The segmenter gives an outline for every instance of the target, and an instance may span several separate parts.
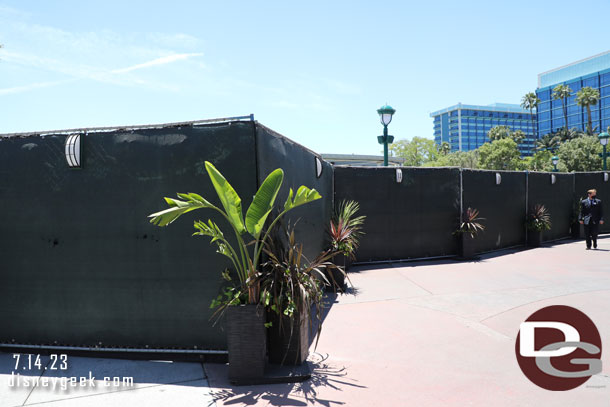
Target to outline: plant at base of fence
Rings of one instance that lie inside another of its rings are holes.
[[[164,198],[170,208],[150,215],[150,222],[158,226],[167,226],[183,214],[194,210],[206,208],[218,212],[230,225],[236,240],[236,244],[231,244],[218,225],[210,219],[206,222],[195,220],[194,227],[198,230],[192,235],[208,236],[217,247],[217,252],[229,258],[238,277],[239,283],[230,293],[225,292],[226,298],[218,300],[214,305],[255,304],[260,301],[260,263],[261,255],[271,229],[290,210],[321,198],[320,194],[314,189],[302,186],[294,193],[291,187],[283,208],[265,231],[264,226],[271,212],[283,181],[284,173],[282,169],[277,169],[270,173],[260,186],[244,216],[239,195],[225,178],[210,162],[205,161],[206,170],[222,205],[222,209],[214,205],[196,193],[177,193],[180,199]],[[244,239],[245,235],[251,235],[250,242],[246,243]],[[229,273],[224,272],[223,277],[230,280]]]
[[[274,235],[264,250],[268,258],[264,265],[264,271],[261,280],[261,297],[268,310],[279,315],[278,322],[282,324],[282,316],[292,319],[302,316],[307,316],[310,328],[313,324],[311,305],[315,306],[315,319],[317,323],[316,344],[321,331],[324,304],[323,299],[323,286],[330,284],[322,270],[327,267],[339,268],[329,261],[334,254],[329,250],[324,251],[311,261],[303,254],[303,245],[295,241],[294,227],[289,226],[281,232],[274,233]]]
[[[468,207],[464,214],[463,219],[460,224],[459,228],[456,230],[455,234],[469,234],[473,238],[480,232],[485,231],[485,226],[480,222],[486,219],[485,218],[480,218],[478,210],[474,208]]]
[[[331,220],[330,225],[329,232],[331,243],[331,250],[336,253],[342,253],[351,258],[355,258],[355,252],[359,245],[359,240],[364,234],[362,227],[367,216],[355,216],[360,209],[359,204],[355,201],[350,200],[340,202]]]
[[[526,225],[529,230],[541,232],[541,231],[550,230],[552,225],[551,220],[550,214],[544,205],[536,204],[534,208],[528,215]]]
[[[579,218],[581,207],[581,202],[586,198],[582,197],[577,197],[573,199],[571,212],[570,219],[570,224],[576,224],[579,222]]]

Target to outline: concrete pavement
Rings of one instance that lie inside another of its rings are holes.
[[[296,406],[544,406],[610,406],[610,358],[607,351],[602,356],[604,371],[577,389],[565,392],[551,392],[535,386],[522,373],[515,358],[515,339],[521,322],[538,309],[555,304],[570,305],[583,311],[597,324],[605,348],[610,344],[610,237],[600,239],[599,251],[584,251],[584,242],[561,243],[536,249],[490,254],[475,262],[440,261],[395,264],[384,267],[357,267],[349,275],[358,295],[340,295],[327,316],[318,348],[311,358],[314,368],[312,380],[305,384],[231,388],[226,381],[226,367],[218,365],[205,365],[217,405]]]
[[[600,238],[600,251],[584,251],[584,242],[568,242],[535,249],[489,254],[474,262],[432,261],[356,267],[349,275],[354,287],[353,293],[330,298],[334,302],[325,320],[320,343],[310,358],[313,368],[313,378],[305,383],[239,387],[230,386],[226,378],[226,366],[218,364],[176,363],[80,358],[70,358],[70,372],[47,371],[31,377],[85,376],[92,370],[102,385],[103,376],[134,377],[134,385],[115,388],[50,389],[39,386],[8,388],[15,361],[10,354],[0,354],[0,407],[28,405],[71,406],[153,406],[160,405],[203,406],[485,406],[610,406],[610,358],[605,350],[602,358],[604,370],[581,387],[567,392],[551,392],[537,387],[523,375],[516,361],[514,347],[519,324],[535,311],[548,305],[561,304],[575,307],[586,313],[597,325],[606,349],[610,338],[610,237]]]

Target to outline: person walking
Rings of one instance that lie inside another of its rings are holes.
[[[604,224],[603,215],[602,201],[596,197],[596,189],[591,189],[587,191],[588,197],[581,201],[579,219],[580,224],[584,224],[584,229],[586,240],[586,249],[590,251],[592,244],[594,249],[597,249],[597,238],[600,224]]]

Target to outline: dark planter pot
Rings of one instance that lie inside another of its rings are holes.
[[[346,272],[351,266],[353,262],[351,257],[348,256],[342,253],[341,253],[334,255],[331,261],[335,264],[339,266],[343,267]]]
[[[227,307],[225,315],[226,319],[227,342],[229,355],[229,380],[234,383],[246,382],[255,379],[263,378],[265,371],[266,357],[267,347],[265,321],[265,313],[264,308],[256,305],[240,305]]]
[[[570,228],[571,238],[574,239],[580,239],[582,235],[581,230],[581,226],[579,222],[574,222],[576,223],[572,223]]]
[[[287,365],[300,365],[307,359],[309,351],[309,327],[307,315],[303,315],[295,312],[292,318],[269,311],[267,320],[273,324],[268,329],[269,350],[269,363]]]
[[[332,292],[337,291],[344,292],[346,287],[345,286],[345,274],[336,268],[331,268],[327,267],[324,272],[326,278],[330,284],[326,286],[325,290],[328,292]]]
[[[345,273],[347,270],[348,265],[351,261],[349,257],[343,254],[336,254],[331,260],[332,263],[343,268],[344,272],[342,272],[335,268],[329,267],[325,268],[325,278],[329,281],[330,285],[326,287],[326,291],[329,292],[339,291],[343,292],[345,289]]]
[[[475,257],[475,247],[474,243],[475,239],[471,235],[467,233],[458,233],[458,243],[459,257],[463,259],[471,259]]]
[[[540,247],[542,242],[542,231],[537,231],[531,230],[529,231],[528,232],[528,242],[527,242],[529,247]]]

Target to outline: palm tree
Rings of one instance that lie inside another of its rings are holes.
[[[585,134],[585,133],[580,130],[576,128],[569,129],[565,128],[561,128],[555,133],[554,134],[559,140],[561,142],[569,141],[576,138],[580,137]]]
[[[561,100],[562,104],[564,119],[564,126],[567,130],[568,126],[567,119],[567,100],[572,94],[572,89],[567,85],[561,84],[556,86],[553,90],[552,95],[553,100]]]
[[[592,123],[591,110],[591,106],[596,105],[599,100],[600,96],[599,90],[589,87],[584,87],[578,91],[576,99],[577,104],[587,109],[587,121],[588,119],[587,128],[587,132],[590,136],[593,134]]]
[[[511,132],[510,137],[511,138],[518,144],[521,144],[524,140],[526,138],[526,134],[522,131],[521,130],[517,130],[513,132]]]
[[[521,107],[525,109],[530,111],[530,115],[532,122],[532,134],[534,139],[536,139],[536,120],[533,114],[533,110],[537,108],[540,101],[535,92],[527,92],[523,97],[521,103]]]
[[[511,135],[511,131],[509,127],[505,125],[498,125],[500,126],[495,126],[489,130],[487,135],[490,141],[501,140],[499,139],[509,138]]]
[[[537,150],[545,150],[553,152],[556,150],[560,143],[559,137],[551,133],[544,136],[537,140],[536,144],[537,146]]]

